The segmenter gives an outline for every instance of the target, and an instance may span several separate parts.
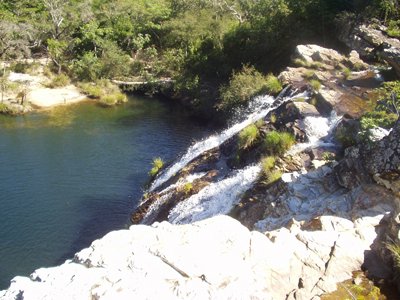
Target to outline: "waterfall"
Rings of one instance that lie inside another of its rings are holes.
[[[231,176],[217,182],[212,183],[203,189],[198,193],[181,202],[170,211],[168,218],[169,222],[177,224],[186,224],[205,219],[216,215],[227,214],[238,201],[240,201],[240,196],[251,187],[258,177],[261,170],[260,165],[253,165],[237,171]]]
[[[332,114],[329,118],[325,117],[321,117],[309,116],[305,118],[300,123],[303,130],[304,130],[309,141],[306,143],[300,143],[295,145],[287,152],[290,156],[303,151],[308,148],[314,148],[320,146],[330,147],[334,147],[334,145],[331,141],[331,134],[333,130],[337,125],[341,118],[337,116],[335,112],[332,112]]]
[[[286,87],[276,99],[268,95],[256,97],[251,101],[246,110],[246,119],[238,121],[230,127],[218,134],[213,135],[192,145],[182,157],[175,163],[159,175],[154,181],[148,191],[152,191],[167,181],[184,167],[191,161],[206,151],[207,151],[220,145],[247,126],[266,116],[271,111],[275,109],[285,102],[297,98],[306,97],[305,93],[294,95],[296,96],[290,95],[287,97],[283,97],[287,90]]]

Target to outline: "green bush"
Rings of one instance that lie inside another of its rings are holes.
[[[361,126],[362,130],[365,130],[370,129],[376,127],[380,127],[384,128],[389,129],[393,127],[398,118],[397,114],[392,113],[388,113],[384,111],[373,111],[363,115],[361,118]]]
[[[274,94],[278,94],[282,89],[282,86],[278,78],[275,76],[271,74],[268,74],[266,78],[266,82],[265,87],[267,92]]]
[[[239,134],[238,138],[238,143],[239,149],[246,149],[254,144],[257,139],[259,135],[259,131],[256,125],[252,124],[242,130]]]
[[[154,157],[152,164],[152,168],[149,173],[152,177],[156,176],[164,165],[164,164],[163,160],[159,157],[155,158]]]
[[[271,153],[277,155],[282,155],[295,143],[295,139],[293,135],[287,132],[283,132],[271,131],[272,132],[268,132],[264,140],[264,148]]]
[[[321,87],[321,85],[320,81],[313,79],[311,81],[310,79],[310,84],[314,91],[319,91]]]
[[[101,97],[100,98],[99,102],[104,105],[108,106],[112,106],[118,104],[120,104],[128,101],[126,95],[120,92],[113,92],[115,93],[105,95]]]
[[[242,104],[246,104],[249,100],[258,95],[266,91],[266,78],[259,72],[253,67],[248,66],[244,66],[240,72],[235,73],[231,76],[229,84],[221,87],[220,90],[220,101],[218,107],[220,110],[227,111]],[[271,79],[271,87],[276,88],[275,85]]]
[[[344,78],[347,79],[349,78],[351,74],[351,70],[349,68],[345,67],[342,68],[342,73]]]
[[[388,25],[387,34],[392,37],[396,38],[400,38],[400,20],[394,21],[396,20],[391,20]]]
[[[9,112],[9,108],[6,104],[2,103],[0,103],[0,113],[1,113],[5,114]]]
[[[34,74],[39,67],[39,64],[36,62],[30,63],[18,61],[17,62],[13,62],[10,66],[11,71],[18,73],[22,73],[34,75]]]
[[[125,94],[120,92],[119,88],[114,84],[111,81],[104,79],[98,80],[94,83],[81,83],[78,85],[83,93],[92,98],[99,99],[100,103],[106,106],[109,106],[122,103],[127,102],[127,98]]]
[[[271,170],[271,172],[266,175],[265,176],[263,182],[266,185],[272,184],[273,183],[280,179],[282,176],[282,172],[279,170]]]
[[[264,175],[267,174],[269,174],[271,170],[272,170],[275,165],[275,161],[276,161],[275,157],[271,156],[268,156],[261,159],[261,161],[262,171]]]
[[[60,74],[52,78],[51,83],[50,81],[47,85],[46,83],[46,87],[51,88],[57,88],[67,86],[70,82],[70,80],[68,76],[64,74]]]

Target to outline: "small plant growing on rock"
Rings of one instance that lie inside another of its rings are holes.
[[[282,175],[281,171],[274,169],[276,159],[272,156],[268,156],[263,158],[262,158],[261,162],[262,172],[262,180],[261,182],[266,185],[268,185],[275,182],[280,179]]]
[[[185,195],[188,195],[193,189],[193,184],[190,182],[188,182],[184,184],[182,188],[183,191]]]
[[[275,94],[279,93],[282,89],[282,85],[277,77],[271,74],[268,74],[266,78],[266,88],[267,92],[274,94]]]
[[[325,161],[333,161],[334,159],[334,154],[330,152],[326,152],[328,151],[324,152],[323,151],[322,156],[321,158]]]
[[[321,87],[321,85],[320,81],[316,80],[317,79],[312,79],[311,81],[310,79],[310,84],[313,90],[315,91],[319,91]]]
[[[349,68],[345,67],[342,68],[342,73],[344,78],[347,79],[349,78],[351,74],[351,70]]]
[[[273,154],[278,155],[282,155],[295,143],[295,139],[293,135],[287,132],[284,132],[272,131],[268,133],[267,133],[266,137],[265,137],[263,145],[266,150]]]
[[[152,164],[152,168],[149,173],[152,177],[155,177],[157,175],[164,165],[164,164],[163,160],[159,157],[155,158],[154,157]]]
[[[242,130],[239,134],[238,138],[238,143],[239,149],[246,149],[253,145],[255,143],[259,136],[259,131],[256,125],[255,124],[251,124]]]

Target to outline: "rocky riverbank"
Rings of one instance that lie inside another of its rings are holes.
[[[357,128],[357,119],[373,107],[377,97],[375,89],[383,79],[354,51],[347,55],[315,45],[299,45],[295,50],[293,64],[279,75],[279,80],[289,87],[276,99],[266,96],[256,98],[237,120],[226,130],[191,146],[185,154],[156,177],[138,208],[132,215],[132,221],[149,225],[132,225],[130,229],[112,232],[79,253],[59,267],[39,269],[29,277],[16,277],[8,290],[0,292],[0,299],[70,298],[75,299],[118,299],[132,297],[144,299],[165,298],[170,299],[317,299],[337,288],[337,284],[352,277],[355,271],[364,270],[373,279],[389,282],[393,279],[388,243],[398,243],[400,203],[399,190],[400,151],[399,147],[400,121],[396,122],[392,130],[368,131],[370,139],[353,141],[350,148],[345,145],[351,128]],[[283,130],[295,136],[296,146],[287,139],[286,146],[270,138]],[[254,137],[243,144],[243,130],[250,127]],[[267,148],[264,140],[270,141]],[[286,149],[278,153],[279,147]]]

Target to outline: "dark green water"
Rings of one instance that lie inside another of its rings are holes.
[[[147,179],[152,158],[160,156],[165,160],[171,160],[186,149],[191,142],[206,135],[208,130],[187,118],[175,107],[155,99],[135,98],[131,97],[129,103],[118,107],[105,109],[90,103],[83,103],[71,106],[56,108],[50,111],[12,118],[0,116],[0,290],[8,287],[10,279],[17,275],[27,276],[36,268],[58,264],[71,257],[74,253],[87,246],[95,239],[112,230],[127,227],[129,223],[129,214],[134,208],[142,193],[143,186]]]

